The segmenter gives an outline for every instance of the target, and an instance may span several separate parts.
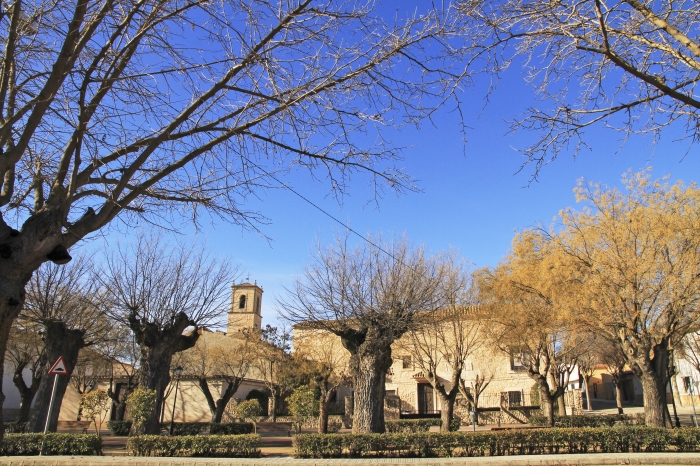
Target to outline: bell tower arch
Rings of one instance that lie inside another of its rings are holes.
[[[228,316],[227,334],[234,334],[245,329],[257,330],[261,328],[261,306],[263,289],[255,283],[244,282],[240,284],[232,284],[231,304]]]

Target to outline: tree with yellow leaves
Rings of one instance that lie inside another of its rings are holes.
[[[576,335],[578,330],[570,318],[568,305],[563,298],[569,293],[567,281],[559,279],[555,271],[559,269],[562,258],[547,234],[539,231],[525,231],[515,237],[510,255],[495,268],[478,271],[476,275],[482,312],[489,322],[486,327],[494,344],[511,357],[513,370],[524,370],[538,385],[540,404],[550,426],[554,426],[554,403],[559,402],[559,412],[563,414],[563,395],[582,348]]]
[[[667,373],[670,349],[689,333],[698,329],[700,289],[700,191],[695,184],[685,185],[681,182],[670,184],[667,179],[651,182],[649,171],[639,173],[630,173],[623,178],[624,190],[604,188],[598,184],[586,184],[582,179],[576,189],[577,201],[587,204],[582,211],[567,210],[561,213],[563,228],[552,238],[569,259],[569,266],[560,268],[577,281],[575,316],[576,322],[601,333],[603,337],[612,340],[622,349],[630,367],[639,378],[643,386],[646,424],[650,426],[671,426],[666,403]]]

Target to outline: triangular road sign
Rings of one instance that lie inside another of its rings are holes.
[[[48,373],[52,375],[67,375],[68,373],[63,357],[61,357],[63,356],[59,357],[57,361],[53,364]]]

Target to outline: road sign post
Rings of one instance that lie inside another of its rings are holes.
[[[52,366],[49,370],[47,374],[54,375],[54,380],[53,387],[44,430],[44,436],[48,433],[50,423],[54,405],[55,397],[57,389],[57,380],[60,375],[67,375],[68,373],[63,357],[61,356]],[[44,441],[42,438],[42,445],[40,451],[40,455],[43,453]]]

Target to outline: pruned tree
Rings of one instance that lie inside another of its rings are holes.
[[[180,353],[177,363],[184,368],[184,374],[196,378],[199,387],[206,399],[212,418],[211,423],[220,423],[229,402],[240,386],[254,360],[255,349],[253,341],[240,335],[225,335],[200,329],[200,335],[194,347]],[[210,386],[210,382],[222,382],[222,390],[215,399]]]
[[[700,293],[700,231],[697,227],[700,216],[700,191],[695,184],[685,185],[680,181],[670,185],[666,180],[650,181],[649,171],[627,175],[623,179],[624,191],[581,182],[576,190],[577,200],[586,204],[582,211],[566,210],[561,215],[562,229],[555,239],[570,261],[566,268],[580,283],[576,292],[575,320],[592,332],[617,344],[627,359],[628,366],[639,378],[643,387],[646,424],[652,426],[671,426],[666,400],[668,378],[669,353],[674,343],[679,342],[688,334],[698,330]]]
[[[559,411],[563,416],[563,395],[581,352],[581,347],[577,344],[575,323],[569,313],[571,303],[567,302],[570,290],[555,266],[560,261],[560,257],[547,235],[536,231],[525,231],[515,237],[510,255],[494,269],[484,269],[478,273],[479,300],[489,320],[488,328],[492,343],[510,356],[514,368],[523,368],[538,385],[541,406],[550,426],[554,426],[554,402],[559,403]]]
[[[108,377],[109,383],[106,393],[115,405],[114,420],[123,421],[126,411],[126,401],[129,395],[138,387],[140,350],[134,334],[126,323],[114,320],[110,333],[108,344],[98,346],[100,353],[106,360],[110,361]]]
[[[474,40],[473,59],[481,59],[486,71],[499,74],[509,67],[521,64],[527,79],[541,102],[528,108],[524,117],[512,121],[511,129],[537,132],[535,142],[524,150],[528,162],[535,164],[535,176],[543,165],[570,148],[575,153],[588,146],[586,131],[594,126],[601,126],[621,132],[624,140],[633,135],[652,134],[656,141],[666,129],[694,144],[698,142],[698,119],[700,115],[700,95],[696,92],[700,76],[700,5],[697,1],[597,0],[546,2],[527,0],[509,0],[498,2],[479,0],[460,0],[458,8],[465,22],[465,33]]]
[[[351,177],[366,173],[380,197],[385,187],[395,190],[414,189],[409,177],[393,164],[399,152],[384,134],[398,126],[420,123],[448,99],[465,76],[459,57],[463,49],[456,41],[454,14],[429,9],[420,14],[383,20],[368,3],[327,0],[270,3],[264,0],[223,0],[215,3],[196,0],[127,2],[107,0],[24,2],[17,0],[4,3],[0,17],[0,213],[0,357],[4,357],[9,330],[23,306],[26,284],[44,261],[62,264],[72,259],[67,249],[119,218],[130,226],[139,219],[166,225],[183,218],[198,222],[202,208],[217,218],[253,229],[264,216],[245,207],[245,197],[266,186],[280,186],[277,176],[297,166],[309,171],[312,178],[326,180],[333,195],[343,196]]]
[[[412,248],[405,238],[387,243],[380,237],[370,237],[370,242],[351,248],[347,236],[337,238],[335,246],[317,247],[312,263],[306,266],[302,277],[298,278],[282,304],[288,319],[338,336],[350,354],[350,372],[353,379],[354,405],[353,432],[384,432],[384,394],[386,374],[392,363],[392,344],[421,322],[419,313],[443,308],[447,301],[442,291],[444,282],[448,277],[442,263],[443,255],[428,256],[423,248]]]
[[[189,248],[181,244],[171,245],[160,242],[156,237],[139,236],[135,243],[128,247],[120,247],[106,258],[106,263],[103,284],[114,304],[113,316],[130,326],[140,350],[139,373],[139,387],[145,390],[155,390],[155,405],[150,417],[143,423],[144,433],[157,433],[159,418],[166,389],[171,379],[170,372],[172,357],[176,353],[193,347],[199,338],[198,328],[215,324],[226,314],[229,295],[228,285],[237,278],[237,270],[226,260],[219,261],[212,259],[201,249]]]
[[[338,338],[327,338],[328,333],[317,329],[310,329],[306,331],[295,332],[294,343],[294,355],[307,360],[311,363],[311,380],[313,384],[319,391],[319,412],[318,433],[323,434],[328,433],[328,426],[329,410],[331,401],[336,394],[339,387],[344,384],[349,384],[350,379],[349,368],[349,354]]]
[[[85,348],[104,338],[111,324],[105,314],[106,310],[95,279],[96,273],[88,257],[82,256],[66,266],[60,266],[47,262],[35,272],[27,287],[27,294],[22,317],[42,327],[42,336],[45,347],[47,364],[53,364],[60,356],[64,359],[67,375],[58,377],[52,420],[48,427],[51,432],[56,430],[58,414],[64,394],[78,362],[80,351]],[[28,429],[33,432],[43,432],[46,420],[54,382],[53,377],[42,377],[36,396],[33,412],[29,419]]]
[[[453,415],[455,402],[460,390],[460,383],[467,358],[481,345],[484,335],[481,329],[482,320],[478,314],[478,308],[470,305],[473,301],[470,292],[469,276],[454,254],[445,255],[442,265],[445,271],[441,292],[445,298],[445,306],[439,309],[421,316],[421,325],[410,330],[403,339],[399,340],[398,345],[405,352],[410,352],[413,356],[412,360],[416,367],[420,369],[439,397],[441,409],[441,431],[448,432]]]
[[[476,373],[473,381],[469,385],[464,377],[460,378],[459,383],[459,389],[462,396],[466,399],[474,413],[475,419],[474,423],[479,424],[479,399],[481,394],[486,390],[493,379],[495,374],[493,367],[489,367]]]
[[[31,405],[39,388],[40,382],[48,370],[45,347],[42,337],[42,327],[32,321],[20,318],[16,321],[10,332],[8,351],[5,356],[5,361],[13,370],[12,379],[20,395],[20,404],[16,422],[24,423],[28,421]],[[24,374],[25,369],[30,372],[30,382],[28,386]]]

